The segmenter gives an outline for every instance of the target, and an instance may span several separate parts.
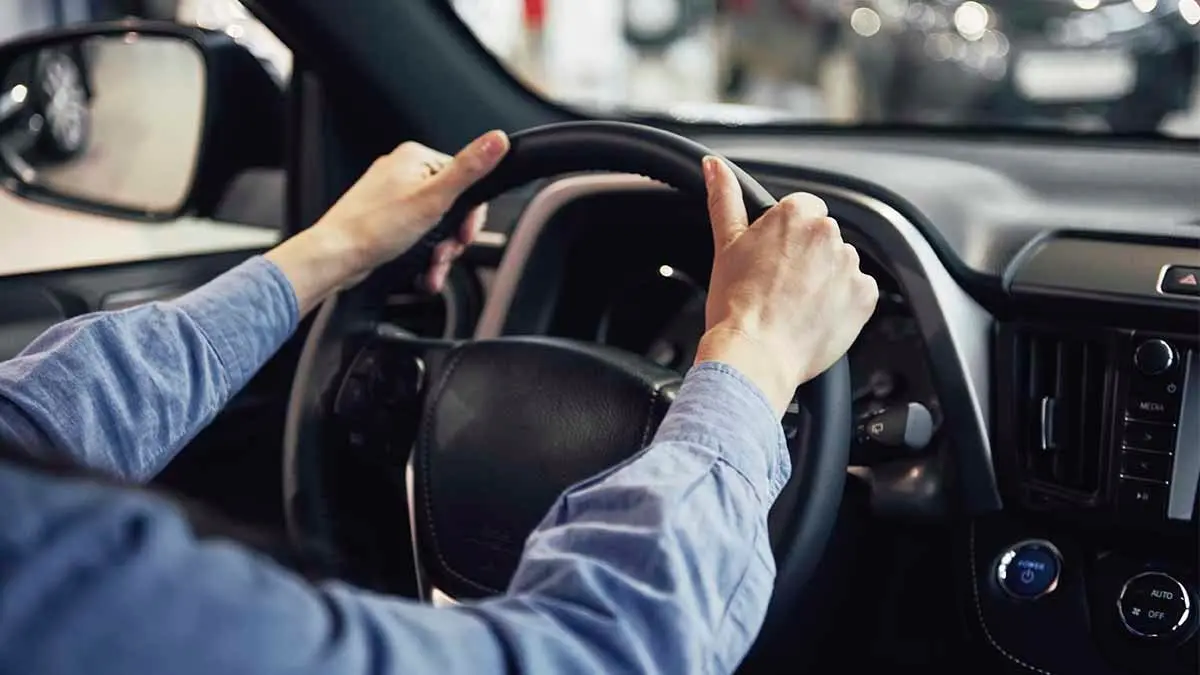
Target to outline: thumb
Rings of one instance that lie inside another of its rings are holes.
[[[729,166],[722,160],[714,156],[708,156],[703,159],[703,165],[707,194],[708,211],[713,230],[715,250],[719,252],[743,233],[748,227],[748,217],[745,207],[741,187]]]
[[[457,153],[447,167],[430,179],[431,186],[446,202],[452,202],[465,190],[492,171],[504,157],[510,146],[509,139],[503,131],[493,130],[477,138]]]

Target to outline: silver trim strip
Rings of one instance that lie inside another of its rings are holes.
[[[1054,397],[1046,396],[1042,398],[1040,409],[1041,450],[1046,451],[1053,450],[1057,448],[1054,438],[1056,430],[1053,425],[1055,417],[1056,400]]]
[[[430,602],[436,607],[451,607],[460,604],[457,600],[436,587],[432,587],[430,593]]]
[[[437,587],[427,585],[423,567],[421,563],[416,532],[416,516],[414,498],[415,476],[414,472],[412,454],[405,467],[406,497],[414,566],[419,599],[428,602],[436,607],[448,607],[460,604],[457,600]]]
[[[1168,519],[1188,522],[1192,518],[1200,479],[1200,361],[1195,350],[1188,350],[1174,452],[1174,459],[1168,499]]]
[[[520,280],[535,246],[546,226],[560,209],[574,200],[593,194],[612,191],[643,190],[669,190],[667,186],[644,177],[628,174],[592,174],[566,178],[550,184],[536,195],[522,214],[512,232],[475,331],[475,339],[492,339],[500,336]]]
[[[484,230],[478,233],[472,245],[484,248],[505,248],[508,238],[506,234],[499,232]]]
[[[905,286],[910,288],[927,282],[933,290],[932,303],[941,314],[953,356],[964,374],[977,433],[990,463],[990,349],[993,318],[955,282],[928,241],[902,213],[878,199],[841,187],[813,182],[788,180],[789,184],[799,189],[831,196],[874,212],[901,235],[919,262],[920,271],[896,270]],[[535,196],[516,224],[476,329],[476,340],[500,336],[524,269],[542,232],[558,210],[575,199],[609,191],[648,190],[670,190],[668,186],[644,177],[628,174],[592,174],[562,179],[549,185]],[[928,304],[913,303],[916,312]],[[922,279],[908,277],[917,272]],[[931,345],[938,351],[942,345]]]
[[[420,600],[431,600],[432,596],[431,589],[428,589],[423,567],[421,562],[417,535],[415,501],[415,478],[413,456],[414,449],[405,465],[406,498],[412,551],[418,596]]]

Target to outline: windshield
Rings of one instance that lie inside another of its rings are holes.
[[[1200,0],[545,0],[450,0],[460,17],[488,49],[520,79],[549,99],[607,114],[650,114],[688,121],[746,125],[793,123],[832,125],[906,125],[1008,129],[1035,128],[1099,134],[1156,134],[1200,138]]]

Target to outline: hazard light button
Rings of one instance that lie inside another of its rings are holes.
[[[1161,291],[1166,294],[1184,295],[1200,297],[1200,267],[1182,266],[1170,266],[1165,269],[1161,285]]]

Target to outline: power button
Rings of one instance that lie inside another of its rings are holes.
[[[1026,540],[1011,546],[997,559],[995,572],[998,585],[1011,597],[1022,600],[1034,600],[1053,592],[1057,587],[1062,566],[1061,554],[1053,544],[1044,540]]]

